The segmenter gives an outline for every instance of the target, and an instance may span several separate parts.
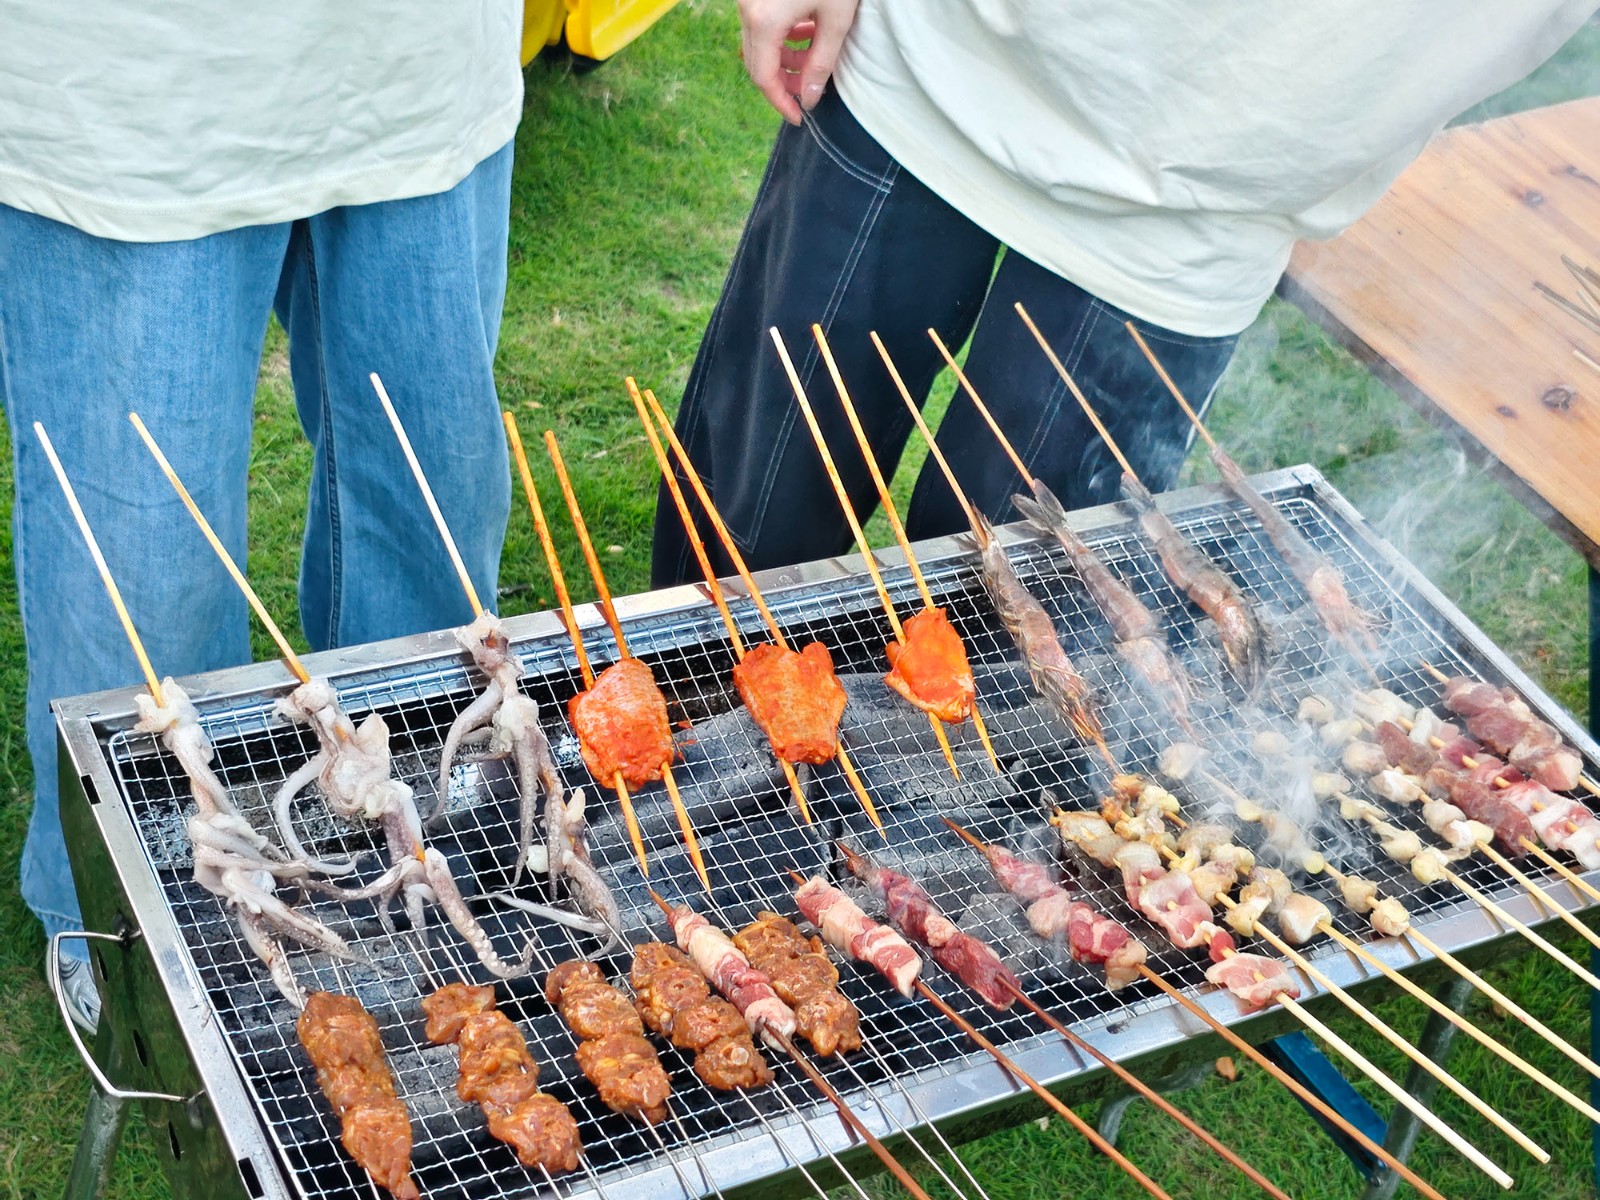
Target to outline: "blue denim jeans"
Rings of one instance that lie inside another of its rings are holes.
[[[775,325],[785,338],[857,512],[865,519],[877,497],[809,328],[820,322],[885,472],[897,463],[913,424],[867,335],[878,332],[919,404],[944,364],[925,331],[933,327],[953,350],[972,336],[965,371],[1023,457],[1070,508],[1114,500],[1121,472],[1011,306],[1021,300],[1146,482],[1156,491],[1172,486],[1190,444],[1192,429],[1122,325],[1128,315],[1013,251],[1003,254],[999,242],[904,171],[829,91],[800,127],[782,127],[727,280],[687,383],[676,427],[752,567],[768,567],[827,557],[845,551],[852,539],[767,333]],[[970,402],[958,395],[937,435],[970,499],[994,520],[1014,519],[1009,498],[1022,482]],[[1139,328],[1191,401],[1206,401],[1231,356],[1236,337],[1195,338],[1138,321]],[[931,459],[919,476],[905,519],[913,538],[937,536],[966,528],[962,511]],[[658,505],[652,568],[656,585],[695,578],[696,565],[670,497],[663,489]],[[708,524],[701,532],[721,570],[729,567]]]
[[[470,620],[464,597],[367,377],[378,372],[398,408],[481,595],[493,596],[510,502],[507,458],[492,370],[505,287],[511,151],[508,145],[443,194],[332,210],[298,222],[240,229],[189,241],[140,245],[97,238],[65,225],[0,205],[0,394],[11,431],[14,477],[13,550],[28,661],[26,723],[36,796],[21,864],[21,892],[50,935],[81,920],[59,822],[51,699],[137,682],[141,675],[30,425],[42,421],[71,477],[157,671],[174,676],[246,662],[251,658],[247,607],[126,419],[139,412],[237,561],[245,563],[254,394],[269,314],[275,310],[288,334],[298,416],[315,453],[300,566],[300,618],[315,650],[444,627]]]

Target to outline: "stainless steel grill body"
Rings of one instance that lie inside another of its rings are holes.
[[[857,558],[771,572],[759,581],[790,638],[825,641],[852,696],[843,732],[889,829],[880,840],[833,764],[817,770],[810,789],[816,825],[802,828],[762,737],[741,711],[728,675],[733,656],[715,613],[698,589],[678,588],[618,601],[632,650],[653,665],[674,719],[689,722],[677,771],[716,885],[713,901],[700,892],[659,784],[635,798],[652,853],[651,886],[733,926],[765,907],[792,914],[787,869],[837,871],[837,837],[919,877],[950,916],[1003,947],[1029,991],[1110,1056],[1158,1069],[1204,1052],[1204,1027],[1143,983],[1112,997],[1097,976],[1030,938],[1016,904],[991,894],[985,867],[937,822],[942,812],[1015,849],[1041,851],[1049,805],[1090,808],[1105,769],[1036,698],[980,587],[964,539],[940,539],[918,553],[934,593],[965,638],[1006,775],[996,778],[968,726],[955,739],[965,782],[951,780],[924,719],[881,686],[887,623]],[[371,1187],[338,1147],[338,1129],[295,1042],[294,1018],[216,900],[189,881],[188,785],[172,758],[131,728],[134,690],[59,701],[63,809],[89,926],[131,933],[124,950],[95,950],[107,983],[105,1051],[130,1082],[198,1098],[186,1107],[153,1105],[149,1119],[180,1196],[370,1197]],[[417,1183],[432,1199],[530,1196],[545,1190],[454,1096],[455,1051],[424,1043],[417,1003],[433,978],[473,972],[469,954],[447,926],[431,927],[427,955],[384,933],[371,910],[304,901],[376,965],[353,968],[295,953],[304,986],[356,992],[378,1018],[400,1089],[413,1111]],[[1313,545],[1341,565],[1357,603],[1383,618],[1383,682],[1419,703],[1438,702],[1423,662],[1514,685],[1585,754],[1593,774],[1597,749],[1577,726],[1359,517],[1316,471],[1305,466],[1255,480]],[[908,1101],[959,1137],[1019,1119],[1033,1101],[924,1003],[902,1000],[854,964],[844,966],[842,987],[863,1013],[865,1035],[902,1084],[891,1088],[871,1057],[823,1068],[871,1127],[883,1132],[918,1123]],[[828,1148],[859,1165],[846,1134],[791,1064],[779,1064],[776,1088],[751,1096],[778,1134],[772,1138],[742,1099],[702,1088],[676,1051],[664,1051],[681,1123],[660,1131],[690,1179],[699,1178],[684,1137],[723,1190],[754,1181],[798,1183],[794,1162],[816,1163]],[[332,679],[353,718],[379,711],[391,727],[395,772],[431,805],[443,732],[481,686],[447,632],[313,656],[307,666]],[[1278,665],[1267,707],[1288,705],[1330,665],[1324,637],[1256,521],[1218,490],[1197,487],[1160,499],[1179,525],[1236,575],[1276,628]],[[303,730],[274,716],[273,702],[291,686],[280,666],[261,664],[186,680],[216,751],[218,773],[261,829],[275,789],[315,749]],[[651,1136],[602,1107],[572,1060],[573,1039],[528,978],[499,988],[503,1006],[527,1033],[546,1088],[573,1108],[600,1185],[608,1196],[681,1195],[682,1185]],[[1126,682],[1107,646],[1109,630],[1054,548],[1013,527],[1002,532],[1021,575],[1052,613],[1067,649],[1102,694],[1110,745],[1124,767],[1150,770],[1173,725]],[[580,687],[574,654],[553,613],[507,621],[569,784],[587,786],[595,860],[623,903],[631,941],[665,937],[609,795],[591,786],[564,720],[565,701]],[[1201,683],[1200,723],[1214,730],[1231,709],[1206,623],[1172,587],[1123,511],[1109,506],[1073,515],[1080,532],[1162,616],[1173,644]],[[506,887],[516,847],[516,784],[501,763],[458,766],[441,826],[432,835],[470,893]],[[1507,934],[1451,889],[1420,888],[1361,832],[1345,830],[1336,860],[1403,896],[1418,926],[1453,952],[1483,953]],[[1072,1095],[1098,1088],[1101,1072],[1021,1013],[994,1014],[933,970],[931,983],[1035,1076]],[[545,966],[596,948],[589,938],[481,904],[476,907],[504,955],[536,934]],[[1273,1014],[1252,1017],[1202,983],[1203,958],[1166,949],[1151,964],[1223,1020],[1267,1037],[1282,1026]],[[320,815],[314,788],[297,806],[297,825],[314,853],[376,844]],[[1128,910],[1114,879],[1073,865],[1093,904],[1163,946]],[[1542,915],[1495,870],[1475,860],[1465,875],[1531,924]],[[1325,943],[1309,948],[1319,968],[1345,986],[1368,983],[1376,974]],[[616,656],[597,611],[579,613],[598,664]],[[888,552],[890,586],[906,614],[918,603],[897,555]],[[1373,949],[1402,970],[1420,963],[1406,946],[1380,941]],[[764,636],[751,604],[733,607],[752,640]],[[594,1191],[592,1179],[577,1173],[559,1183],[564,1194]],[[1359,939],[1371,935],[1345,914],[1339,924]],[[1555,898],[1577,910],[1583,898],[1563,887]],[[541,882],[522,884],[529,898],[547,899]],[[614,977],[626,971],[625,957],[604,962]]]

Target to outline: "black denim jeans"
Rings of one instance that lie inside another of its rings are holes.
[[[759,569],[828,557],[847,550],[851,536],[767,331],[777,326],[788,345],[853,503],[864,521],[877,496],[809,327],[821,324],[884,472],[891,473],[914,426],[867,334],[876,331],[920,404],[943,363],[926,331],[933,327],[954,351],[971,335],[966,373],[1024,459],[1070,509],[1115,499],[1121,471],[1012,307],[1021,301],[1152,491],[1172,486],[1188,449],[1193,431],[1122,325],[1129,316],[1019,254],[1007,251],[995,267],[1001,244],[902,169],[829,91],[801,127],[783,126],[689,380],[675,426],[750,566]],[[1014,519],[1009,499],[1021,481],[970,401],[958,393],[938,432],[939,443],[971,500],[994,520]],[[1237,338],[1195,338],[1135,323],[1190,400],[1208,400]],[[949,487],[931,458],[919,477],[905,518],[914,539],[946,534],[967,527]],[[657,587],[699,577],[676,509],[664,488],[658,501],[652,572]],[[730,568],[702,516],[701,531],[720,572]]]

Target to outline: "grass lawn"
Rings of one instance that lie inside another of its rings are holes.
[[[631,372],[675,405],[761,171],[777,120],[741,75],[734,4],[717,0],[683,5],[618,60],[583,78],[544,64],[532,67],[513,190],[511,276],[498,366],[503,398],[530,435],[548,426],[559,434],[614,588],[622,593],[646,586],[655,471],[619,384]],[[1251,470],[1311,461],[1550,691],[1582,716],[1586,681],[1584,573],[1577,557],[1288,306],[1273,302],[1247,335],[1216,403],[1213,427]],[[0,1038],[0,1198],[60,1195],[88,1087],[41,981],[40,931],[14,893],[31,776],[20,720],[0,724],[0,986],[11,999]],[[1361,1184],[1342,1157],[1277,1085],[1248,1065],[1233,1084],[1214,1077],[1182,1102],[1286,1190],[1301,1197],[1354,1196]],[[290,617],[309,452],[295,421],[281,335],[273,333],[262,370],[252,477],[251,575],[272,611]],[[1438,1109],[1520,1177],[1516,1197],[1593,1196],[1587,1129],[1580,1118],[1471,1045],[1457,1047],[1452,1068],[1553,1152],[1553,1163],[1539,1170],[1451,1099]],[[1072,1195],[1119,1197],[1142,1194],[1056,1122],[999,1133],[962,1151],[995,1200]],[[1178,1193],[1224,1200],[1260,1194],[1146,1109],[1135,1109],[1122,1128],[1127,1153]],[[1571,1040],[1587,1040],[1587,995],[1544,962],[1523,956],[1490,968],[1497,986]],[[1591,26],[1538,78],[1471,116],[1578,95],[1600,58],[1600,32]],[[513,515],[502,580],[502,612],[530,612],[555,602],[524,509]],[[23,653],[14,586],[8,570],[0,573],[0,689],[12,714],[22,713]],[[1497,1195],[1493,1185],[1425,1136],[1413,1161],[1421,1173],[1452,1198]],[[136,1120],[118,1161],[111,1196],[141,1200],[168,1194]],[[1477,1003],[1472,1015],[1536,1064],[1576,1089],[1576,1071],[1517,1021]],[[1379,1064],[1398,1074],[1400,1057],[1350,1020],[1329,1021]],[[1423,1024],[1417,1005],[1390,1000],[1383,1013],[1412,1038]],[[582,592],[588,576],[568,543],[569,580]],[[899,479],[910,479],[921,460],[908,452]],[[890,1184],[871,1182],[874,1194],[898,1194]]]

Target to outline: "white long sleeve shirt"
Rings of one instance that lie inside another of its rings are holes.
[[[852,115],[915,177],[999,240],[1107,301],[1161,326],[1198,336],[1228,335],[1248,325],[1273,289],[1296,239],[1330,237],[1361,216],[1450,117],[1528,73],[1558,48],[1597,7],[1593,0],[1141,0],[863,0],[834,78]]]
[[[294,219],[335,207],[435,193],[450,188],[512,137],[521,111],[521,0],[43,0],[0,0],[0,202],[76,226],[98,236],[135,241],[181,240],[237,227]]]

